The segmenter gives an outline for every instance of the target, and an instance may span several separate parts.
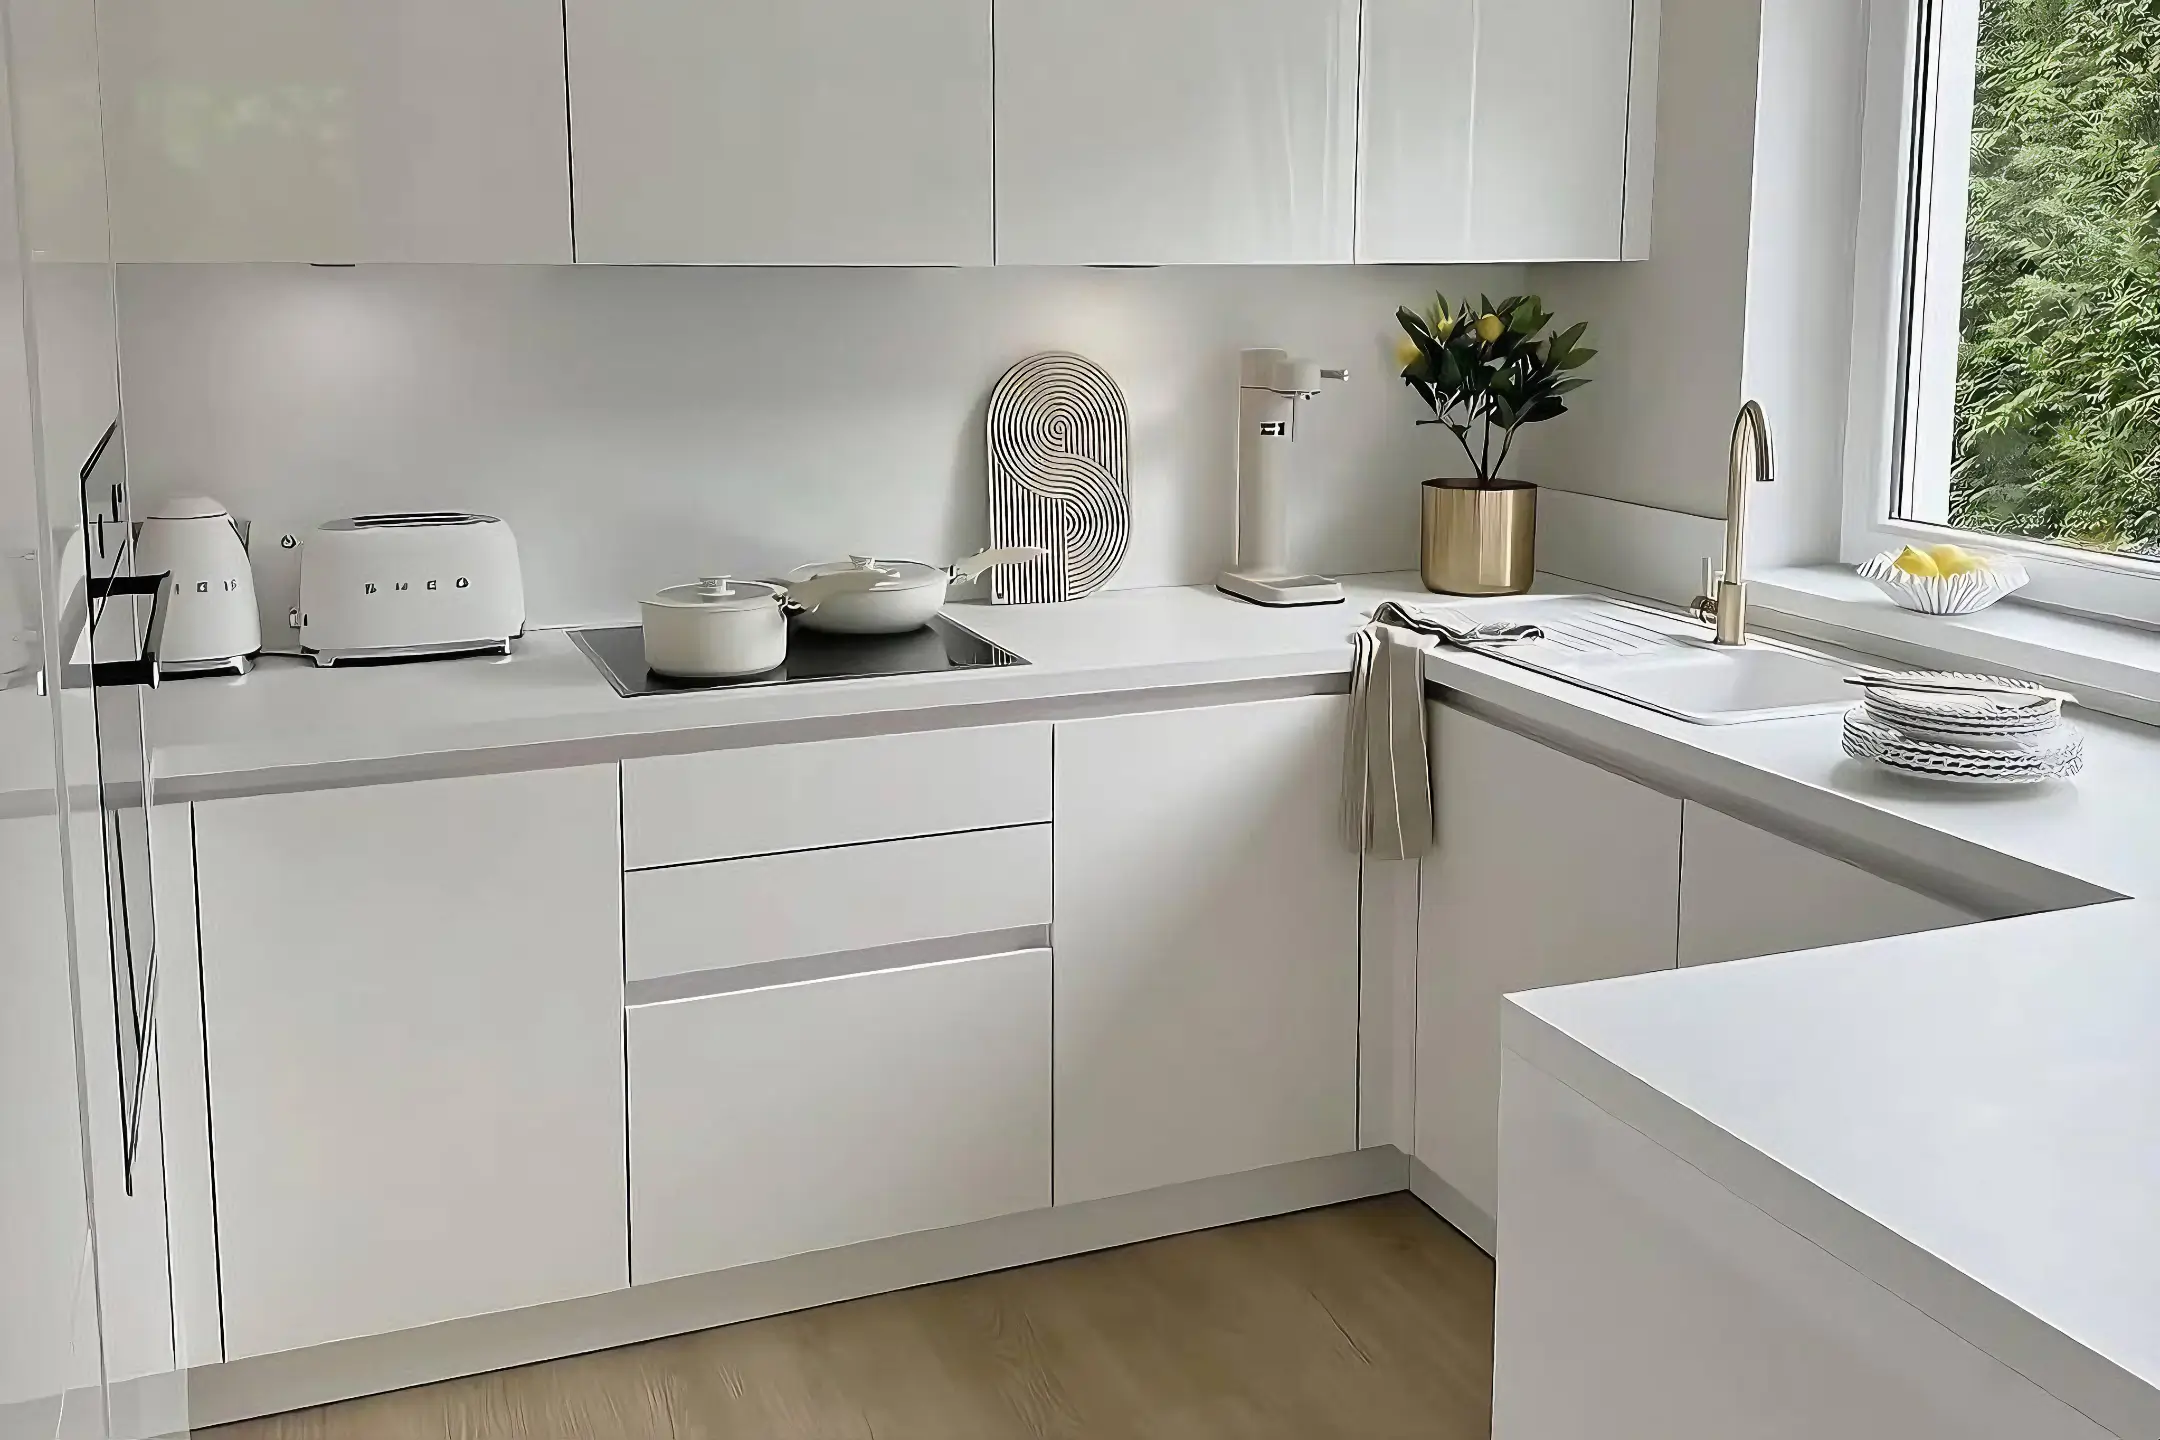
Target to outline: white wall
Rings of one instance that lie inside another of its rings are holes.
[[[1754,495],[1750,560],[1755,569],[1836,559],[1853,310],[1854,254],[1866,72],[1866,0],[1664,0],[1653,250],[1650,260],[1637,265],[1553,267],[1533,276],[1564,320],[1588,319],[1603,356],[1573,415],[1556,424],[1542,464],[1548,484],[1692,516],[1724,516],[1727,452],[1735,411],[1744,397],[1763,401],[1776,433],[1781,481]],[[1701,531],[1675,522],[1675,547],[1699,551]]]
[[[521,539],[534,624],[635,618],[635,601],[655,587],[710,572],[763,573],[855,551],[950,560],[985,539],[983,428],[988,393],[1006,366],[1037,350],[1068,347],[1095,358],[1123,385],[1133,418],[1135,541],[1118,586],[1205,582],[1229,558],[1238,349],[1271,343],[1352,368],[1354,380],[1308,407],[1294,510],[1294,563],[1343,574],[1415,565],[1419,482],[1456,461],[1395,376],[1393,309],[1427,301],[1435,289],[1513,291],[1521,271],[1411,269],[865,270],[507,267],[122,267],[122,369],[137,495],[206,491],[259,523],[295,528],[341,514],[410,506],[471,507],[509,518]]]
[[[1867,0],[1763,0],[1760,84],[1753,184],[1743,374],[1746,392],[1762,401],[1776,426],[1781,482],[1755,497],[1750,560],[1757,568],[1833,561],[1837,558],[1852,353],[1855,258],[1867,68]]]
[[[1551,483],[1567,489],[1704,517],[1723,515],[1727,443],[1740,399],[1747,288],[1760,0],[1663,0],[1652,250],[1649,260],[1622,266],[1553,266],[1534,277],[1562,321],[1587,319],[1601,355],[1570,416],[1555,423],[1543,466]]]

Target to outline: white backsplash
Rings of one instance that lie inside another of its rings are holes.
[[[946,560],[978,548],[986,533],[983,420],[988,393],[1006,366],[1039,349],[1074,349],[1100,362],[1123,386],[1133,421],[1134,544],[1115,586],[1203,582],[1224,565],[1231,546],[1237,350],[1273,344],[1351,368],[1354,380],[1305,408],[1294,509],[1294,562],[1338,574],[1415,565],[1418,482],[1456,460],[1395,376],[1393,308],[1435,291],[1516,291],[1522,271],[1437,269],[877,270],[496,267],[123,266],[120,315],[130,463],[139,496],[207,492],[272,532],[344,514],[399,508],[473,508],[506,517],[520,537],[533,624],[632,619],[641,594],[704,573],[762,574],[855,551]]]

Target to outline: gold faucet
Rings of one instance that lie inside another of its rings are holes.
[[[1730,444],[1724,563],[1722,571],[1714,573],[1705,559],[1705,593],[1696,599],[1692,608],[1697,617],[1715,628],[1715,644],[1722,646],[1746,645],[1747,582],[1745,572],[1749,484],[1775,482],[1774,448],[1764,408],[1755,400],[1746,401],[1740,411]]]

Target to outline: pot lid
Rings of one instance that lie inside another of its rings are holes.
[[[757,581],[742,581],[724,577],[702,577],[697,583],[664,588],[645,603],[671,608],[719,611],[750,611],[778,604],[784,592],[781,587]]]
[[[227,508],[215,499],[206,497],[175,497],[158,502],[145,519],[164,520],[228,519],[229,515]]]
[[[846,560],[802,567],[790,574],[789,579],[798,582],[827,575],[869,570],[884,571],[889,578],[878,582],[873,588],[878,594],[913,590],[949,583],[950,573],[941,567],[915,561],[878,559],[865,555],[852,555]]]

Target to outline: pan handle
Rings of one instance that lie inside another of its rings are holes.
[[[955,580],[974,581],[991,569],[1007,565],[1025,563],[1047,557],[1051,552],[1040,546],[1015,546],[989,549],[954,564],[950,569]]]

